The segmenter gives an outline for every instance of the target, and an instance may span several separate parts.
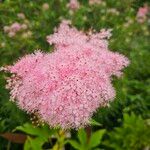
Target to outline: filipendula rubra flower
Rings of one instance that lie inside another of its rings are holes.
[[[2,69],[13,74],[7,81],[8,82],[7,87],[10,91],[11,96],[11,100],[15,101],[19,107],[29,113],[36,113],[42,121],[46,122],[52,127],[60,126],[60,127],[65,129],[70,128],[78,128],[87,125],[94,112],[100,107],[106,106],[109,102],[113,100],[115,96],[115,91],[111,83],[111,75],[120,76],[121,74],[121,70],[129,64],[128,59],[119,53],[109,51],[108,46],[108,39],[111,35],[109,30],[103,30],[99,33],[94,33],[86,34],[70,26],[67,21],[63,21],[53,35],[48,36],[47,40],[49,43],[54,45],[54,52],[50,53],[44,53],[40,51],[37,51],[33,54],[27,55],[11,66],[6,67]]]

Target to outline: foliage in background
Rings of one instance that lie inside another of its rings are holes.
[[[149,131],[150,123],[149,125],[147,120],[147,122],[140,117],[142,116],[136,116],[136,115],[132,113],[131,115],[125,114],[124,113],[123,120],[124,118],[122,126],[120,127],[115,128],[112,132],[108,133],[108,138],[105,142],[105,145],[112,148],[116,150],[131,150],[131,149],[135,150],[148,149],[150,146],[150,140],[148,137],[150,134],[150,129]]]
[[[112,33],[113,35],[110,41],[110,49],[115,49],[129,57],[131,64],[126,70],[122,79],[118,81],[113,80],[117,93],[116,100],[109,105],[111,106],[98,110],[93,117],[101,126],[92,126],[92,135],[101,129],[105,129],[106,131],[101,143],[107,142],[107,144],[99,144],[104,149],[119,149],[123,144],[125,149],[138,149],[150,147],[148,141],[150,134],[146,120],[150,118],[150,101],[149,103],[150,95],[150,78],[149,80],[150,72],[150,65],[149,61],[150,55],[150,49],[149,45],[150,41],[150,19],[141,24],[136,19],[136,15],[139,7],[143,6],[145,3],[149,4],[149,0],[107,0],[98,5],[89,6],[86,0],[80,0],[80,8],[71,14],[70,11],[66,6],[68,0],[38,0],[34,1],[16,0],[4,0],[0,2],[0,66],[11,64],[25,54],[32,52],[36,49],[41,49],[45,51],[50,52],[52,49],[46,41],[46,36],[52,33],[54,28],[60,23],[63,18],[70,19],[77,28],[88,32],[91,28],[98,31],[102,28],[111,28],[113,29]],[[29,116],[20,110],[11,102],[9,102],[9,97],[8,92],[5,88],[5,75],[0,73],[0,133],[11,131],[17,126],[22,125],[29,120]],[[3,28],[14,23],[15,21],[28,26],[26,32],[22,31],[17,33],[15,37],[9,37],[7,33],[4,32]],[[9,143],[0,137],[0,149],[2,150],[9,147]],[[11,149],[21,149],[22,146],[15,144],[11,144]],[[71,140],[76,141],[77,135],[71,130]],[[18,18],[17,13],[24,13],[25,19]],[[42,7],[44,3],[48,3],[49,8],[46,10]],[[32,137],[29,136],[27,143],[31,146]],[[73,146],[66,144],[66,148],[73,149]],[[33,128],[32,126],[28,126],[29,130]],[[51,129],[50,131],[49,135],[51,137]],[[40,142],[46,139],[40,139]],[[25,34],[29,31],[29,35]],[[132,114],[131,116],[125,114]],[[128,141],[129,138],[133,140]]]

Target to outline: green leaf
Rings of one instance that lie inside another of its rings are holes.
[[[31,149],[30,140],[28,138],[30,137],[28,137],[24,145],[24,150],[30,150]]]
[[[79,129],[78,134],[78,138],[81,144],[84,145],[85,145],[87,140],[86,136],[87,136],[85,131],[82,127],[82,129]]]
[[[52,130],[48,128],[50,127],[46,126],[39,127],[35,127],[31,124],[27,123],[22,126],[20,126],[16,127],[16,130],[19,130],[31,135],[36,136],[42,136],[43,138],[47,138],[53,134],[56,130]]]
[[[96,126],[102,126],[100,123],[93,119],[91,119],[90,122],[91,125]]]
[[[31,135],[37,136],[40,135],[41,131],[41,130],[38,129],[40,128],[34,127],[32,126],[34,125],[27,123],[22,126],[20,126],[16,127],[16,130],[19,130]]]
[[[39,138],[34,138],[28,137],[24,146],[24,150],[42,150],[42,145],[47,141],[42,138],[38,137]]]
[[[92,134],[90,139],[89,146],[91,148],[95,147],[99,145],[103,136],[105,132],[104,128],[103,130],[99,130],[95,132]]]
[[[80,150],[81,148],[80,144],[74,140],[68,140],[68,144],[69,142],[73,148],[74,147],[76,149]]]

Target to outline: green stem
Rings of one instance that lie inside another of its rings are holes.
[[[8,140],[7,149],[8,150],[10,150],[11,144],[10,140],[9,142]]]
[[[64,143],[65,139],[65,131],[61,130],[58,132],[57,139],[57,141],[55,145],[53,146],[52,150],[63,150],[64,149],[64,145],[65,141]]]

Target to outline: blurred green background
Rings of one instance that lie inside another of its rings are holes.
[[[131,63],[129,67],[125,69],[124,74],[121,79],[117,80],[114,78],[113,83],[116,89],[117,93],[116,99],[111,103],[109,107],[99,109],[92,118],[96,121],[91,126],[92,133],[105,129],[105,133],[101,132],[102,140],[99,139],[100,135],[94,137],[99,140],[95,147],[91,147],[81,146],[84,139],[85,130],[81,131],[69,131],[70,137],[59,134],[59,131],[45,127],[38,127],[33,128],[31,124],[30,117],[23,112],[13,103],[9,101],[9,93],[5,88],[5,80],[6,76],[4,73],[0,73],[0,134],[7,132],[12,132],[18,126],[22,126],[26,123],[29,123],[26,127],[19,129],[24,133],[39,137],[37,141],[33,141],[29,135],[28,138],[28,144],[26,141],[26,145],[14,143],[0,137],[0,150],[19,150],[24,149],[29,150],[35,149],[35,150],[55,148],[57,150],[57,143],[62,140],[63,146],[67,150],[77,149],[86,150],[90,149],[119,150],[150,150],[150,100],[150,54],[150,12],[142,23],[137,21],[137,13],[139,8],[150,4],[150,0],[102,0],[100,4],[89,5],[88,0],[79,0],[80,8],[75,11],[71,11],[67,6],[68,0],[0,0],[0,66],[10,65],[20,57],[39,49],[44,51],[51,52],[52,48],[46,41],[46,36],[53,33],[54,28],[58,26],[62,19],[67,19],[71,20],[74,26],[81,30],[87,31],[92,28],[98,31],[103,28],[109,28],[113,29],[109,47],[111,50],[119,52],[125,55],[130,59]],[[14,23],[15,22],[26,25],[26,28],[16,33],[13,37],[4,31],[4,28]],[[51,133],[47,139],[43,140],[40,136],[44,136],[45,131]],[[23,13],[25,17],[19,17],[19,13]],[[53,140],[51,139],[52,135],[55,135]],[[71,142],[67,142],[68,138]],[[35,128],[39,130],[34,131]],[[33,130],[30,133],[29,130]]]

